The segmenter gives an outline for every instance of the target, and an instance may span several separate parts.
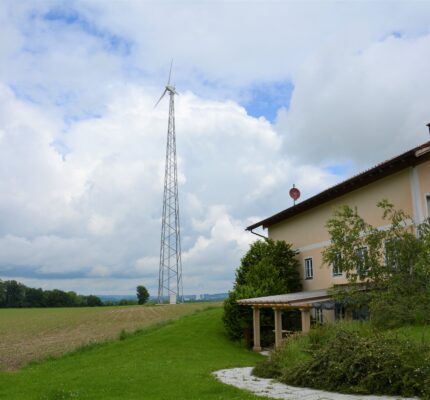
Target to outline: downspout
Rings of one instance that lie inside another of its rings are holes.
[[[253,229],[245,229],[248,231],[253,234],[262,238],[266,240],[270,239],[269,238],[265,236],[260,234],[253,231]]]

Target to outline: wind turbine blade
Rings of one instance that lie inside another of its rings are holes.
[[[165,89],[159,100],[158,100],[154,106],[155,109],[165,95],[167,91],[167,89]]]
[[[172,57],[170,68],[168,81],[167,85],[170,85],[171,75],[173,62],[173,58]]]

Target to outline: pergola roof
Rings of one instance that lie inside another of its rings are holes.
[[[291,308],[308,307],[312,305],[312,303],[331,299],[331,297],[328,293],[326,288],[320,290],[306,291],[270,296],[253,298],[237,300],[236,302],[241,305],[265,307],[280,307]]]

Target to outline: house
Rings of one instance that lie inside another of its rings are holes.
[[[357,207],[359,214],[372,225],[383,228],[386,223],[382,218],[381,211],[376,205],[381,199],[388,199],[397,208],[403,210],[412,217],[415,224],[421,223],[424,219],[430,216],[430,141],[388,160],[383,162],[310,198],[250,226],[245,229],[251,232],[260,227],[267,229],[269,238],[289,242],[298,252],[303,292],[259,298],[238,300],[239,304],[253,307],[254,323],[254,349],[258,351],[260,347],[259,309],[269,307],[275,309],[275,342],[278,347],[281,343],[282,331],[281,310],[291,308],[302,310],[302,331],[308,331],[311,317],[320,322],[325,322],[344,317],[344,310],[335,307],[326,290],[337,284],[347,284],[346,277],[334,266],[322,265],[322,251],[331,242],[325,225],[335,209],[342,205]]]

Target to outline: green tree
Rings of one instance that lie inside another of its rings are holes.
[[[149,297],[149,293],[145,286],[140,285],[136,287],[137,292],[138,304],[144,304],[148,301]]]
[[[236,270],[236,278],[233,289],[224,303],[224,310],[223,321],[229,336],[236,341],[244,336],[244,331],[252,327],[252,310],[248,307],[239,306],[236,301],[240,299],[296,292],[301,290],[299,267],[295,252],[291,249],[291,245],[283,241],[275,241],[268,239],[264,241],[258,241],[252,244],[249,250],[242,259],[240,267]],[[263,325],[273,325],[273,316],[263,310],[262,314]]]
[[[44,291],[40,288],[30,288],[21,283],[13,280],[9,281],[4,281],[0,280],[0,307],[71,307],[94,306],[102,306],[103,302],[96,296],[91,295],[87,296],[79,295],[73,291],[65,292],[57,289],[46,291]]]
[[[5,282],[3,282],[0,278],[0,307],[5,307],[6,305],[6,286]]]
[[[44,293],[42,289],[41,288],[35,289],[37,288],[32,288],[26,287],[25,290],[24,305],[22,306],[27,307],[46,307]]]
[[[5,286],[5,307],[22,307],[23,305],[25,293],[25,286],[14,280],[4,282]]]
[[[88,295],[90,296],[86,296],[86,305],[90,307],[101,306],[103,306],[103,303],[99,297],[94,295]]]
[[[411,217],[401,210],[397,210],[386,199],[377,204],[388,227],[387,229],[379,229],[365,222],[355,209],[348,206],[343,206],[335,211],[334,215],[326,224],[332,242],[323,253],[323,261],[329,265],[334,265],[346,274],[349,284],[346,288],[335,288],[333,292],[337,298],[351,308],[368,307],[370,312],[371,320],[375,325],[389,327],[398,326],[407,323],[415,323],[430,322],[430,315],[425,311],[430,308],[430,225],[428,220],[416,227],[412,226]]]
[[[48,307],[70,307],[75,305],[74,300],[69,293],[67,293],[61,290],[55,289],[49,291],[45,291],[45,300]]]

